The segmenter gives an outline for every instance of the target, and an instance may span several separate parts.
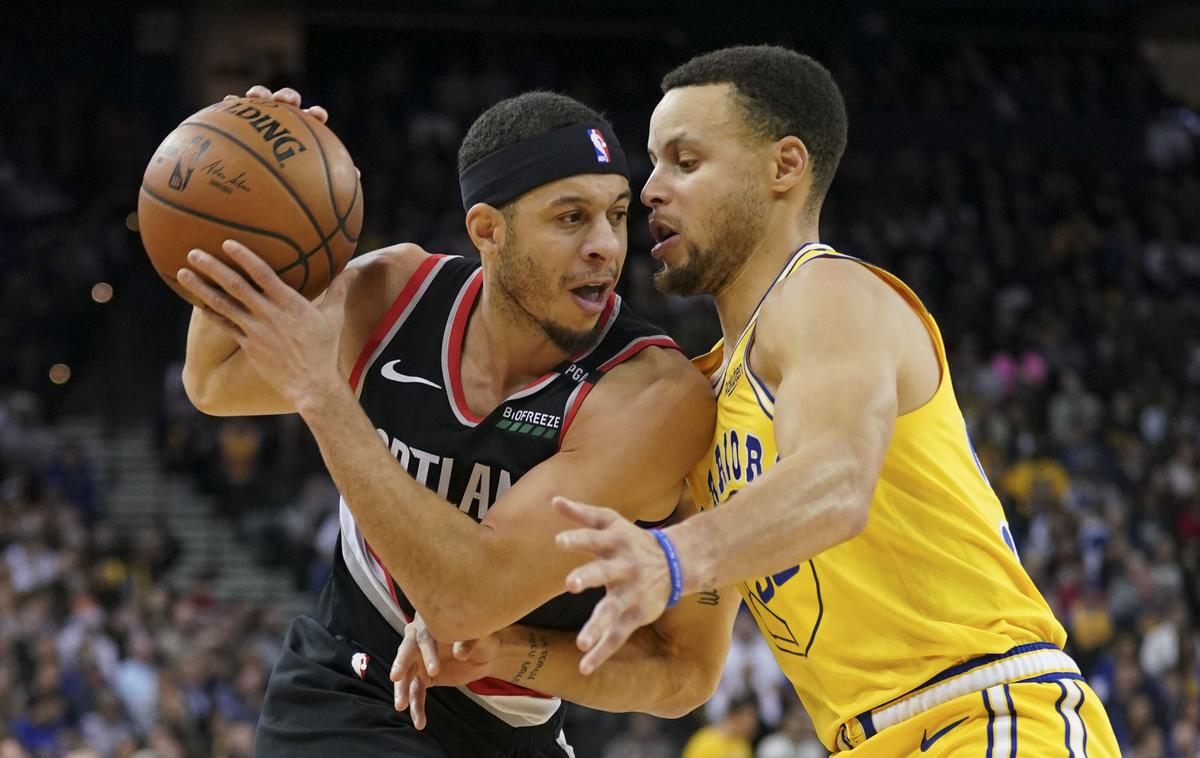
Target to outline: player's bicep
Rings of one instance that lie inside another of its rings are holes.
[[[556,549],[555,535],[576,526],[551,507],[551,498],[561,495],[592,504],[611,507],[630,520],[660,520],[675,509],[684,476],[712,434],[712,397],[698,373],[699,385],[692,384],[690,375],[681,382],[672,376],[640,387],[640,391],[631,391],[619,376],[609,376],[614,382],[610,392],[597,385],[573,423],[561,451],[528,472],[488,511],[483,523],[490,528],[491,551],[501,564],[497,571],[511,569],[531,578],[521,602],[534,606],[560,593],[567,572],[584,562],[585,557]]]

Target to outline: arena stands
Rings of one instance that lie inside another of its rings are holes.
[[[987,474],[1004,501],[1023,563],[1071,634],[1071,650],[1106,705],[1125,755],[1193,758],[1200,754],[1200,688],[1196,628],[1200,607],[1200,116],[1162,91],[1159,74],[1119,30],[1039,33],[1011,24],[998,34],[963,18],[922,36],[877,6],[864,6],[849,30],[813,45],[845,90],[851,119],[850,145],[822,217],[823,240],[898,273],[920,294],[945,331],[957,395]],[[153,87],[177,92],[163,113],[138,95],[135,72],[150,68],[145,54],[106,50],[96,63],[80,52],[53,75],[7,78],[0,89],[0,423],[0,756],[248,756],[264,683],[281,641],[286,612],[270,602],[221,589],[220,567],[188,558],[196,540],[163,517],[132,528],[109,513],[120,471],[104,448],[129,428],[142,429],[157,475],[201,501],[249,563],[286,573],[291,590],[311,600],[323,581],[336,537],[336,494],[304,427],[293,419],[211,419],[189,407],[179,379],[186,311],[147,268],[130,217],[142,168],[159,135],[202,103],[186,101],[179,68],[158,73]],[[736,40],[699,34],[664,46],[636,37],[637,61],[607,37],[517,45],[475,44],[472,30],[451,30],[396,45],[398,32],[311,27],[305,71],[262,70],[323,105],[360,166],[368,205],[361,250],[410,239],[438,251],[468,253],[454,168],[457,140],[483,106],[532,86],[564,90],[608,111],[630,154],[638,187],[649,169],[641,149],[660,73],[693,50]],[[740,642],[714,704],[679,723],[574,710],[566,731],[579,756],[677,754],[692,731],[724,715],[721,704],[748,694],[759,701],[761,756],[815,755],[811,733],[783,676],[759,665],[761,639],[753,633]],[[708,303],[663,297],[650,289],[645,217],[633,220],[623,295],[694,353],[706,348],[717,332]],[[433,54],[452,35],[466,42],[451,56]],[[73,372],[63,384],[47,378],[57,362]],[[99,281],[113,285],[112,302],[93,296]],[[85,38],[98,51],[110,20]],[[1,55],[5,71],[29,70]]]

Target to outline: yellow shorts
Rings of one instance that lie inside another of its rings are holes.
[[[1048,758],[1059,756],[1074,758],[1120,758],[1120,752],[1110,722],[1099,698],[1081,678],[1049,678],[1045,681],[1023,682],[999,685],[953,699],[879,732],[853,749],[836,753],[847,758],[897,758],[904,756],[923,758],[972,755],[990,758]]]

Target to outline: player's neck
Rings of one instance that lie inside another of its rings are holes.
[[[513,307],[502,294],[491,290],[486,278],[480,296],[469,317],[463,343],[461,372],[468,403],[473,411],[488,410],[549,372],[570,356],[552,342],[538,326],[529,319],[513,312]]]
[[[789,259],[800,245],[818,241],[818,220],[806,214],[803,218],[796,218],[790,223],[777,223],[773,219],[768,222],[769,233],[757,244],[731,282],[714,296],[726,346],[731,348],[745,329],[756,308]]]

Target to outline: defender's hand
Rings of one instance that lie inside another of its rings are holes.
[[[653,535],[621,517],[615,510],[577,503],[558,496],[553,504],[560,513],[586,528],[560,532],[555,543],[562,549],[588,554],[595,559],[572,571],[566,579],[566,589],[575,595],[589,588],[606,587],[606,595],[595,607],[590,618],[577,636],[577,648],[586,653],[580,662],[580,671],[586,675],[595,670],[624,644],[636,629],[656,620],[664,611],[671,592],[670,572],[664,553]]]

